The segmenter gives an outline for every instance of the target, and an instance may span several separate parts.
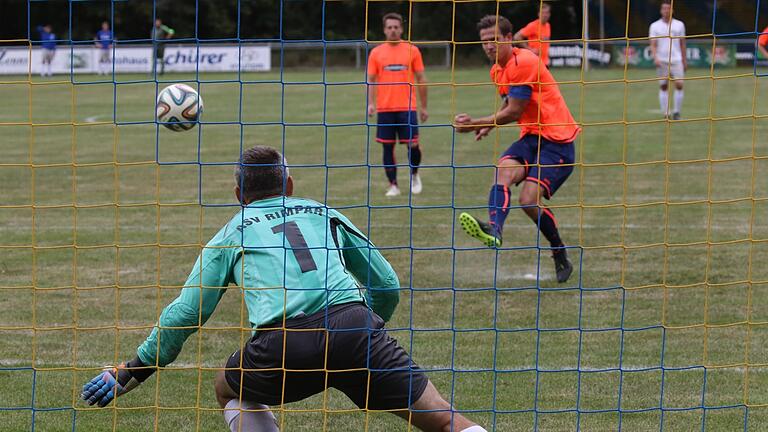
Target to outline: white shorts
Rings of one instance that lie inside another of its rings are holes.
[[[55,50],[43,48],[42,50],[43,56],[42,61],[43,59],[43,63],[50,63],[54,57],[55,53]]]
[[[684,77],[684,68],[682,62],[678,62],[672,63],[661,62],[657,69],[657,77],[659,77],[659,84],[666,84],[668,80],[682,80]]]
[[[106,63],[107,63],[111,62],[110,55],[110,50],[108,49],[100,49],[100,53],[99,62]]]

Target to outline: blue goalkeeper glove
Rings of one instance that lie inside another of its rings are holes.
[[[102,408],[107,405],[117,396],[125,394],[135,388],[140,384],[154,372],[155,368],[147,368],[137,357],[126,364],[122,364],[116,368],[114,367],[106,369],[83,386],[83,390],[80,397],[90,405],[97,405]]]

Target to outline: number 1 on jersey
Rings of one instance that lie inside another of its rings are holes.
[[[272,232],[276,234],[283,232],[300,267],[302,273],[317,270],[317,268],[307,244],[296,222],[291,221],[272,227]]]

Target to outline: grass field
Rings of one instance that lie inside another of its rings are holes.
[[[768,82],[740,69],[689,70],[682,122],[665,122],[658,113],[657,86],[651,71],[555,70],[564,95],[584,131],[577,144],[577,169],[551,202],[577,270],[567,284],[556,284],[548,251],[538,251],[536,230],[519,209],[508,217],[502,251],[484,249],[463,234],[455,220],[463,209],[483,217],[495,158],[515,139],[518,130],[509,127],[481,142],[453,134],[450,121],[455,113],[487,114],[498,104],[484,68],[457,71],[430,69],[430,120],[422,129],[424,194],[385,199],[381,151],[366,123],[363,70],[303,70],[243,76],[204,75],[200,90],[205,102],[204,126],[182,134],[159,129],[153,124],[156,84],[139,75],[117,76],[118,86],[93,76],[61,81],[5,77],[0,84],[0,347],[0,431],[226,430],[213,395],[212,376],[244,339],[238,289],[230,289],[209,323],[189,340],[177,362],[107,409],[91,409],[77,399],[82,385],[103,365],[131,358],[163,307],[176,295],[202,246],[235,213],[231,171],[241,147],[261,143],[284,149],[300,194],[340,208],[382,249],[399,274],[404,290],[390,329],[455,406],[490,430],[762,431],[768,419],[768,106],[765,101]],[[409,427],[391,414],[359,412],[339,391],[331,390],[303,402],[274,408],[285,431],[328,430],[401,431]],[[189,80],[194,76],[163,76],[169,82]],[[399,178],[407,193],[406,168],[400,167]],[[398,148],[398,163],[407,163],[404,148]]]

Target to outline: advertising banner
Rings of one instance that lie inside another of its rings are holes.
[[[736,65],[736,47],[732,44],[724,44],[715,46],[714,50],[711,44],[704,44],[692,43],[687,45],[686,50],[686,55],[689,67],[703,67],[708,68],[713,62],[715,66],[723,66],[730,67]],[[628,46],[624,45],[618,45],[614,46],[614,55],[615,63],[620,66],[628,65],[641,68],[656,68],[651,54],[651,50],[649,44],[632,43]]]
[[[737,50],[735,54],[737,63],[740,66],[756,67],[754,66],[763,67],[768,66],[768,60],[756,47],[755,40],[750,41],[746,41],[737,45]],[[760,71],[762,75],[765,71]]]
[[[29,72],[30,64],[32,65],[32,73],[40,73],[43,54],[43,50],[35,48],[31,49],[27,48],[0,48],[0,74],[25,74]],[[52,66],[54,73],[69,73],[71,69],[76,73],[96,71],[92,64],[93,57],[90,49],[84,48],[77,48],[70,50],[68,46],[67,49],[59,49],[53,59]]]
[[[219,46],[175,45],[165,47],[164,59],[166,72],[205,72],[268,71],[271,67],[270,47],[264,46]],[[52,64],[52,69],[55,74],[84,73],[97,73],[100,51],[94,46],[58,46]],[[0,47],[0,74],[26,74],[30,72],[35,75],[41,72],[43,51],[37,47]],[[111,53],[116,73],[148,73],[152,71],[152,48],[148,46],[134,46],[122,47],[118,45]]]
[[[166,67],[166,72],[186,72],[198,70],[202,72],[235,72],[239,70],[244,71],[268,71],[270,67],[270,52],[269,47],[244,46],[239,49],[235,46],[224,47],[202,46],[177,46],[175,47],[166,47],[164,55],[164,59]]]
[[[571,44],[567,45],[551,44],[549,49],[550,67],[580,67],[584,56],[584,51],[581,44]],[[586,56],[592,64],[609,65],[611,61],[612,54],[608,46],[604,52],[600,50],[598,45],[589,45]]]
[[[0,74],[25,74],[29,72],[30,59],[32,51],[28,49],[18,48],[0,48]]]

